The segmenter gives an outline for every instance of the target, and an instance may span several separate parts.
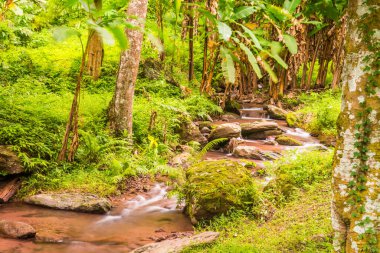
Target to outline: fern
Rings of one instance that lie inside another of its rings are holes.
[[[205,154],[216,146],[225,142],[228,141],[228,138],[217,138],[219,139],[215,139],[206,144],[198,154],[196,158],[196,160],[201,160]]]

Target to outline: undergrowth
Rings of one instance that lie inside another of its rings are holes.
[[[222,215],[197,227],[197,231],[217,231],[221,233],[220,237],[214,244],[190,247],[183,252],[188,253],[201,252],[216,253],[247,253],[286,252],[332,252],[332,231],[330,217],[330,207],[331,185],[329,178],[331,174],[332,152],[311,151],[313,152],[305,152],[275,161],[268,171],[269,175],[274,178],[264,190],[262,197],[271,203],[265,205],[269,212],[273,214],[265,219],[257,219],[241,211],[232,211],[226,215]],[[288,198],[278,198],[279,192],[273,191],[272,185],[291,185],[292,190],[288,192]]]
[[[117,193],[124,178],[133,175],[158,173],[180,178],[180,173],[171,169],[166,165],[175,148],[181,141],[176,131],[180,123],[180,118],[184,113],[193,119],[202,119],[221,113],[221,109],[197,90],[183,94],[181,88],[166,82],[164,77],[153,80],[138,78],[136,86],[136,92],[134,104],[134,147],[130,146],[121,139],[112,137],[107,130],[107,110],[114,91],[120,50],[106,46],[102,69],[102,76],[95,82],[89,76],[84,76],[79,111],[80,146],[74,164],[59,164],[55,162],[60,148],[72,100],[75,83],[80,63],[80,42],[73,38],[59,44],[52,39],[51,30],[44,30],[38,33],[38,39],[44,42],[33,46],[14,46],[0,52],[0,145],[11,145],[13,150],[17,153],[30,176],[26,179],[20,196],[40,191],[61,191],[65,190],[98,193],[102,195]],[[154,50],[149,43],[144,43],[142,58],[151,57]],[[177,81],[186,80],[186,74],[178,70],[175,74]],[[150,126],[152,112],[157,114],[154,124]],[[87,31],[82,31],[85,39]],[[179,85],[185,86],[186,82]]]
[[[285,103],[289,105],[297,106],[298,109],[293,113],[288,116],[287,121],[291,125],[302,128],[314,135],[326,136],[330,137],[336,135],[337,131],[336,123],[340,112],[341,100],[341,93],[338,91],[334,92],[334,91],[329,90],[319,93],[303,93],[296,98],[290,99],[285,99]]]

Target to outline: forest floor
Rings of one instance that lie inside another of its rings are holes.
[[[185,250],[184,253],[200,252],[235,253],[303,252],[331,252],[332,248],[332,230],[330,216],[330,202],[331,194],[330,181],[325,181],[314,185],[305,190],[299,190],[295,195],[292,201],[278,208],[271,219],[265,222],[249,219],[246,215],[236,212],[218,218],[205,227],[198,227],[199,231],[208,230],[220,231],[222,233],[221,237],[215,244],[207,246],[205,245],[198,246]]]

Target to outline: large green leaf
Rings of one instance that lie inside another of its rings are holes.
[[[242,19],[249,16],[255,12],[256,11],[254,7],[250,6],[242,6],[238,8],[237,9],[233,15],[232,18],[234,20]]]
[[[228,41],[230,38],[232,34],[232,30],[231,29],[226,23],[218,21],[217,24],[218,29],[219,33],[223,40]]]
[[[262,60],[264,70],[268,73],[273,82],[276,83],[278,82],[278,79],[275,73],[270,66],[264,59],[263,62]]]
[[[280,57],[280,54],[282,50],[282,46],[280,42],[273,41],[271,44],[271,53],[266,52],[272,57],[272,58],[276,60],[276,62],[280,64],[283,68],[287,69],[288,67],[288,66],[284,60]]]
[[[59,42],[61,42],[69,38],[70,37],[75,36],[80,37],[81,35],[78,31],[72,28],[66,27],[61,27],[54,29],[53,34],[54,39]]]
[[[128,45],[128,41],[126,36],[124,28],[121,26],[110,26],[106,28],[111,32],[113,36],[116,40],[118,43],[120,48],[122,49],[126,49]]]
[[[111,31],[108,30],[100,26],[97,26],[93,27],[102,38],[104,42],[105,43],[109,45],[114,45],[115,43],[115,39]]]
[[[252,67],[259,79],[262,78],[262,74],[259,66],[256,59],[250,49],[245,45],[237,39],[235,39],[233,40],[237,43],[247,56],[248,60],[250,63]]]
[[[285,0],[283,6],[284,9],[288,10],[289,13],[293,13],[299,5],[301,2],[301,0]]]
[[[174,4],[175,10],[176,20],[178,20],[178,17],[180,12],[182,1],[180,0],[174,0]]]
[[[287,20],[291,20],[293,18],[291,14],[287,10],[277,6],[272,5],[268,5],[267,8],[268,13],[269,11],[270,16],[276,20],[283,22]]]
[[[225,47],[221,47],[220,51],[221,49],[222,60],[221,64],[223,75],[228,83],[232,84],[235,83],[236,74],[233,59],[229,52],[228,51]]]
[[[284,43],[288,49],[290,53],[294,55],[295,54],[298,52],[297,42],[295,38],[293,36],[286,34],[283,35]]]
[[[241,25],[241,26],[246,34],[249,35],[249,36],[254,44],[256,48],[259,48],[257,49],[261,50],[263,49],[259,41],[253,32],[249,29],[243,25]]]

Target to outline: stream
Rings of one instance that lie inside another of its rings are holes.
[[[6,239],[0,239],[0,253],[29,253],[33,252],[44,253],[111,253],[128,252],[138,247],[152,242],[160,236],[164,237],[179,231],[193,231],[193,227],[187,217],[177,207],[177,198],[167,198],[167,188],[162,184],[157,184],[146,193],[138,195],[115,208],[108,215],[98,215],[57,210],[18,203],[10,203],[0,207],[0,219],[15,220],[28,223],[37,230],[37,242]]]
[[[191,233],[193,228],[189,220],[177,206],[177,199],[167,197],[167,187],[163,184],[156,184],[148,191],[123,201],[107,215],[99,215],[56,210],[20,203],[11,203],[0,206],[0,219],[12,220],[25,222],[33,226],[37,232],[37,238],[35,242],[0,238],[0,253],[115,253],[128,252],[143,245],[156,241],[160,238],[165,239],[179,232]],[[294,147],[268,144],[267,140],[274,140],[271,136],[264,140],[249,140],[241,139],[240,145],[256,147],[261,150],[281,153],[285,150],[320,145],[318,140],[299,128],[289,128],[284,120],[271,120],[261,106],[248,103],[243,105],[240,119],[230,120],[229,122],[243,123],[268,120],[276,122],[285,134],[302,142],[304,146]],[[209,151],[203,159],[208,160],[231,159],[237,161],[242,159],[219,151]],[[260,166],[264,162],[260,160],[253,160]],[[216,121],[216,125],[226,123],[225,121]]]

